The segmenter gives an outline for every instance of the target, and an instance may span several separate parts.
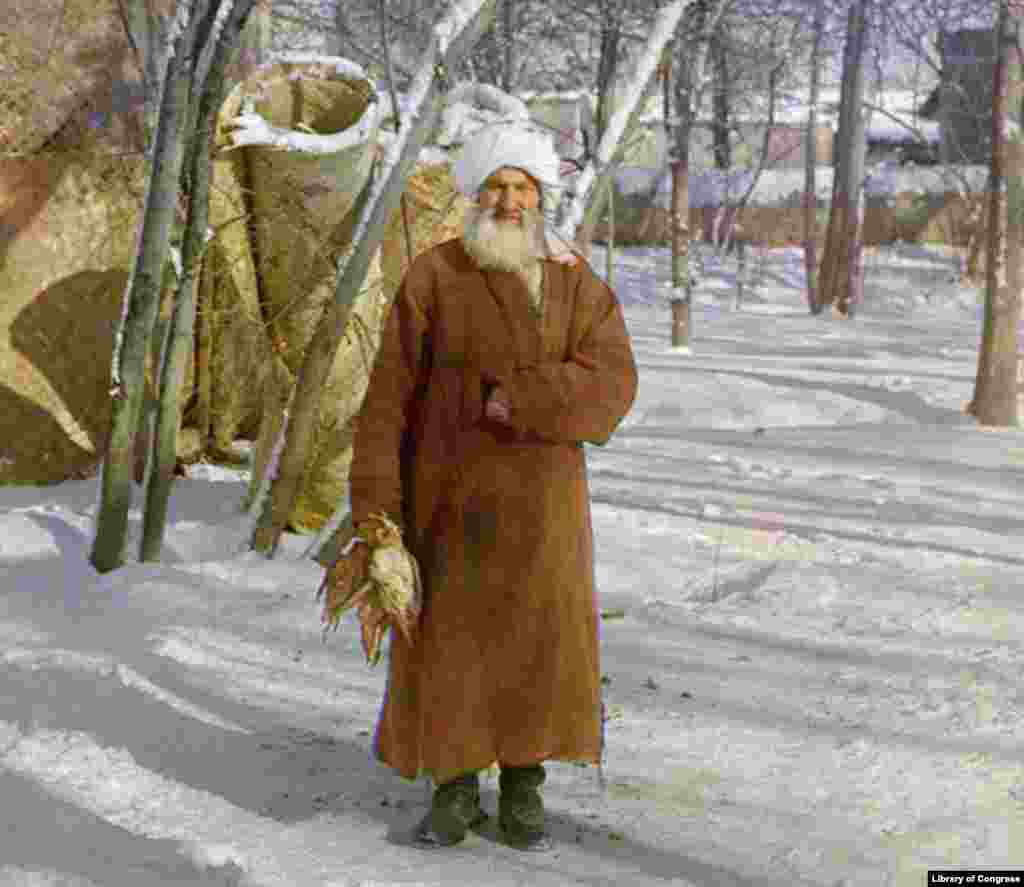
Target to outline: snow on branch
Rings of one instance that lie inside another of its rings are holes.
[[[333,68],[335,74],[344,78],[367,80],[371,80],[366,70],[359,64],[346,58],[306,52],[278,52],[271,54],[268,62],[259,67],[266,68],[282,63],[300,65],[320,65],[326,68]],[[301,75],[297,73],[291,76],[295,78]]]
[[[437,52],[440,57],[447,54],[450,44],[464,31],[466,27],[479,13],[482,5],[481,0],[456,0],[443,20],[434,27],[434,33],[437,43]]]
[[[166,52],[169,57],[174,51],[175,44],[191,23],[194,8],[194,0],[180,0],[166,38]]]
[[[575,184],[572,197],[559,224],[559,234],[571,240],[582,221],[587,205],[600,177],[606,173],[619,148],[632,118],[637,114],[665,48],[672,39],[684,12],[696,0],[674,0],[660,10],[648,41],[624,96],[622,104],[612,116],[592,159],[582,171]]]
[[[209,38],[210,45],[214,44],[219,40],[228,20],[235,8],[236,4],[236,0],[220,0],[221,4],[218,10]]]
[[[197,69],[200,73],[199,83],[203,83],[212,63],[213,56],[226,24],[236,5],[236,0],[220,0],[220,4],[213,24],[210,33],[202,50],[202,54]]]
[[[432,40],[424,61],[416,74],[405,99],[406,113],[402,114],[400,130],[387,146],[378,179],[362,212],[351,242],[351,247],[340,260],[338,268],[339,290],[343,287],[346,268],[353,255],[360,247],[368,232],[377,226],[383,233],[383,226],[390,208],[382,206],[390,191],[396,204],[401,190],[395,191],[395,177],[404,178],[433,128],[434,121],[425,118],[432,109],[436,81],[451,61],[448,57],[452,43],[463,34],[472,22],[478,22],[487,6],[493,15],[495,0],[460,0],[443,20],[434,27]],[[369,255],[364,258],[368,267]]]

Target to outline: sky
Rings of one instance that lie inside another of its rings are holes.
[[[493,827],[444,852],[408,847],[409,832],[428,807],[430,784],[403,781],[372,760],[370,745],[386,672],[364,664],[352,618],[324,639],[314,598],[322,570],[303,556],[309,539],[289,535],[277,561],[245,552],[244,470],[197,464],[175,483],[163,560],[97,575],[87,563],[98,491],[96,479],[0,492],[0,886],[143,887],[180,884],[294,887],[652,885],[680,887],[921,887],[928,868],[1024,868],[1024,606],[1019,591],[1024,568],[1024,432],[980,428],[962,412],[972,392],[980,318],[979,290],[956,280],[952,253],[908,244],[868,252],[865,302],[854,320],[806,314],[799,252],[784,249],[755,252],[738,305],[734,259],[705,253],[689,349],[669,347],[669,312],[661,297],[669,256],[658,247],[619,253],[614,275],[641,371],[638,402],[606,447],[587,447],[600,601],[607,748],[602,785],[596,768],[551,763],[544,794],[556,846],[549,853],[523,854],[496,842]],[[494,813],[497,780],[487,776],[482,803]]]

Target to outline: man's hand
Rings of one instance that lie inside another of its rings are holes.
[[[500,388],[495,388],[488,399],[485,408],[485,414],[488,419],[504,424],[509,424],[511,416],[510,406],[505,398],[503,393]]]

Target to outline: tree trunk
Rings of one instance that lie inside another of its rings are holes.
[[[238,50],[228,64],[224,79],[228,82],[240,82],[246,79],[261,65],[268,62],[272,38],[272,0],[258,0],[249,13],[238,40]]]
[[[252,548],[270,556],[275,553],[298,494],[319,407],[320,394],[334,360],[355,301],[365,281],[372,258],[377,251],[388,219],[399,204],[405,181],[421,149],[437,125],[443,104],[443,71],[454,70],[483,32],[494,22],[497,0],[481,0],[468,17],[464,18],[465,9],[458,10],[435,28],[432,46],[409,91],[415,108],[406,124],[408,135],[397,138],[383,168],[390,170],[386,180],[366,186],[373,192],[352,210],[359,213],[351,250],[343,262],[333,300],[325,307],[308,346],[295,385],[290,416],[283,426],[284,444],[276,472],[253,535]],[[453,35],[442,41],[441,34]]]
[[[866,7],[868,0],[860,0],[850,9],[844,57],[839,129],[837,140],[838,151],[830,212],[820,279],[820,304],[835,306],[839,314],[846,315],[854,298],[850,288],[858,272],[852,267],[858,256],[857,244],[861,236],[859,208],[864,165],[863,60],[866,26]]]
[[[104,573],[122,565],[132,493],[132,462],[144,392],[146,355],[159,308],[160,288],[173,224],[185,149],[184,131],[188,121],[195,16],[185,13],[186,23],[171,45],[161,92],[159,115],[151,153],[152,160],[135,264],[125,294],[127,309],[119,334],[112,370],[112,421],[109,443],[102,467],[101,496],[90,560],[95,569]]]
[[[713,62],[715,77],[715,85],[712,99],[713,109],[713,150],[715,167],[722,170],[728,170],[732,165],[732,156],[730,140],[731,98],[731,86],[729,78],[728,59],[724,36],[717,31],[711,41],[711,55]]]
[[[199,452],[205,454],[210,446],[213,427],[212,403],[213,393],[213,382],[212,378],[214,345],[213,298],[211,291],[209,300],[200,299],[197,306],[198,322],[198,329],[196,345],[196,408],[195,413],[199,439]]]
[[[1021,196],[1022,154],[1019,133],[1011,143],[1008,139],[1007,97],[1011,84],[1011,67],[1015,82],[1019,77],[1019,66],[1011,63],[1009,56],[1016,36],[1015,22],[1005,0],[1000,3],[996,33],[997,48],[992,107],[992,154],[991,158],[987,253],[985,315],[974,397],[967,411],[976,416],[980,424],[994,426],[1012,426],[1017,424],[1017,334],[1021,311],[1020,299],[1021,277]]]
[[[690,324],[691,314],[689,300],[673,299],[671,303],[672,319],[672,330],[671,343],[673,348],[684,348],[689,346],[690,334]]]
[[[608,233],[606,247],[606,281],[609,287],[614,288],[614,276],[615,230],[615,201],[614,182],[609,182],[608,213],[607,219],[608,227]]]
[[[743,301],[748,272],[747,261],[747,241],[741,238],[736,241],[737,268],[735,297],[733,307],[734,312],[740,310]]]
[[[161,25],[167,25],[166,4],[154,4],[145,0],[118,0],[117,8],[135,57],[144,85],[143,123],[146,149],[149,150],[156,129],[159,111],[161,88],[167,58],[163,41]]]
[[[514,0],[502,0],[502,9],[503,15],[502,24],[504,61],[503,65],[502,86],[504,91],[511,94],[515,80],[513,67],[515,59],[514,52],[515,43],[514,30],[514,15],[515,9]]]
[[[823,306],[819,300],[817,288],[817,185],[816,181],[817,157],[817,108],[820,94],[821,64],[820,58],[825,16],[825,0],[817,0],[814,22],[814,33],[811,53],[807,129],[805,143],[805,185],[803,201],[804,250],[804,262],[806,281],[806,297],[811,314],[819,314]]]
[[[210,156],[218,111],[223,97],[225,74],[231,44],[237,39],[237,32],[245,27],[246,7],[252,8],[253,0],[237,0],[237,14],[226,25],[198,102],[187,173],[189,206],[182,250],[182,271],[176,290],[170,328],[160,365],[159,388],[153,444],[146,481],[143,531],[140,549],[140,561],[159,561],[165,528],[167,511],[177,458],[177,445],[181,422],[181,391],[194,340],[197,277],[205,248],[208,223],[211,164]]]
[[[672,162],[671,232],[672,250],[671,257],[672,291],[672,347],[684,347],[689,345],[690,325],[690,312],[692,296],[692,278],[690,272],[690,234],[688,222],[688,189],[689,173],[688,150],[682,148],[681,159]],[[688,132],[689,127],[680,126],[679,133]]]
[[[595,140],[599,145],[604,135],[613,112],[615,79],[621,34],[621,24],[620,13],[614,0],[603,0],[600,5],[600,46],[597,70],[596,91],[596,106],[594,120]],[[600,213],[596,212],[582,224],[576,236],[576,245],[589,257],[594,230]],[[605,197],[603,188],[599,200],[603,204]],[[608,198],[612,196],[609,190]]]
[[[601,28],[596,89],[597,101],[595,116],[595,135],[598,143],[603,136],[612,113],[614,79],[616,71],[621,31],[621,24],[617,7],[613,0],[605,0],[601,4]]]
[[[689,17],[692,30],[689,41],[677,40],[678,71],[674,85],[677,123],[674,143],[671,154],[672,188],[670,217],[671,231],[671,294],[672,328],[671,342],[673,347],[689,347],[691,328],[692,278],[690,269],[689,182],[690,141],[695,114],[693,84],[701,78],[707,55],[706,43],[701,42],[712,9],[709,0],[699,0]]]
[[[771,137],[774,126],[778,87],[785,64],[784,56],[770,71],[768,77],[768,91],[767,114],[759,157],[748,186],[738,202],[733,205],[726,203],[726,234],[724,239],[728,250],[731,245],[736,231],[739,227],[739,219],[747,206],[770,159]]]

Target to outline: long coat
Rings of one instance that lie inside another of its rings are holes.
[[[375,737],[376,756],[410,780],[425,771],[438,783],[494,763],[525,765],[551,759],[599,762],[602,749],[598,618],[593,573],[592,534],[583,442],[604,444],[633,403],[637,384],[636,366],[620,306],[614,295],[581,258],[574,267],[545,260],[542,320],[533,313],[525,284],[513,273],[479,269],[458,240],[446,241],[412,262],[390,313],[356,429],[349,488],[354,522],[381,511],[403,526],[405,542],[420,564],[426,592],[417,637],[411,646],[392,631],[387,689]],[[508,425],[485,417],[485,400],[498,385],[512,408]]]

